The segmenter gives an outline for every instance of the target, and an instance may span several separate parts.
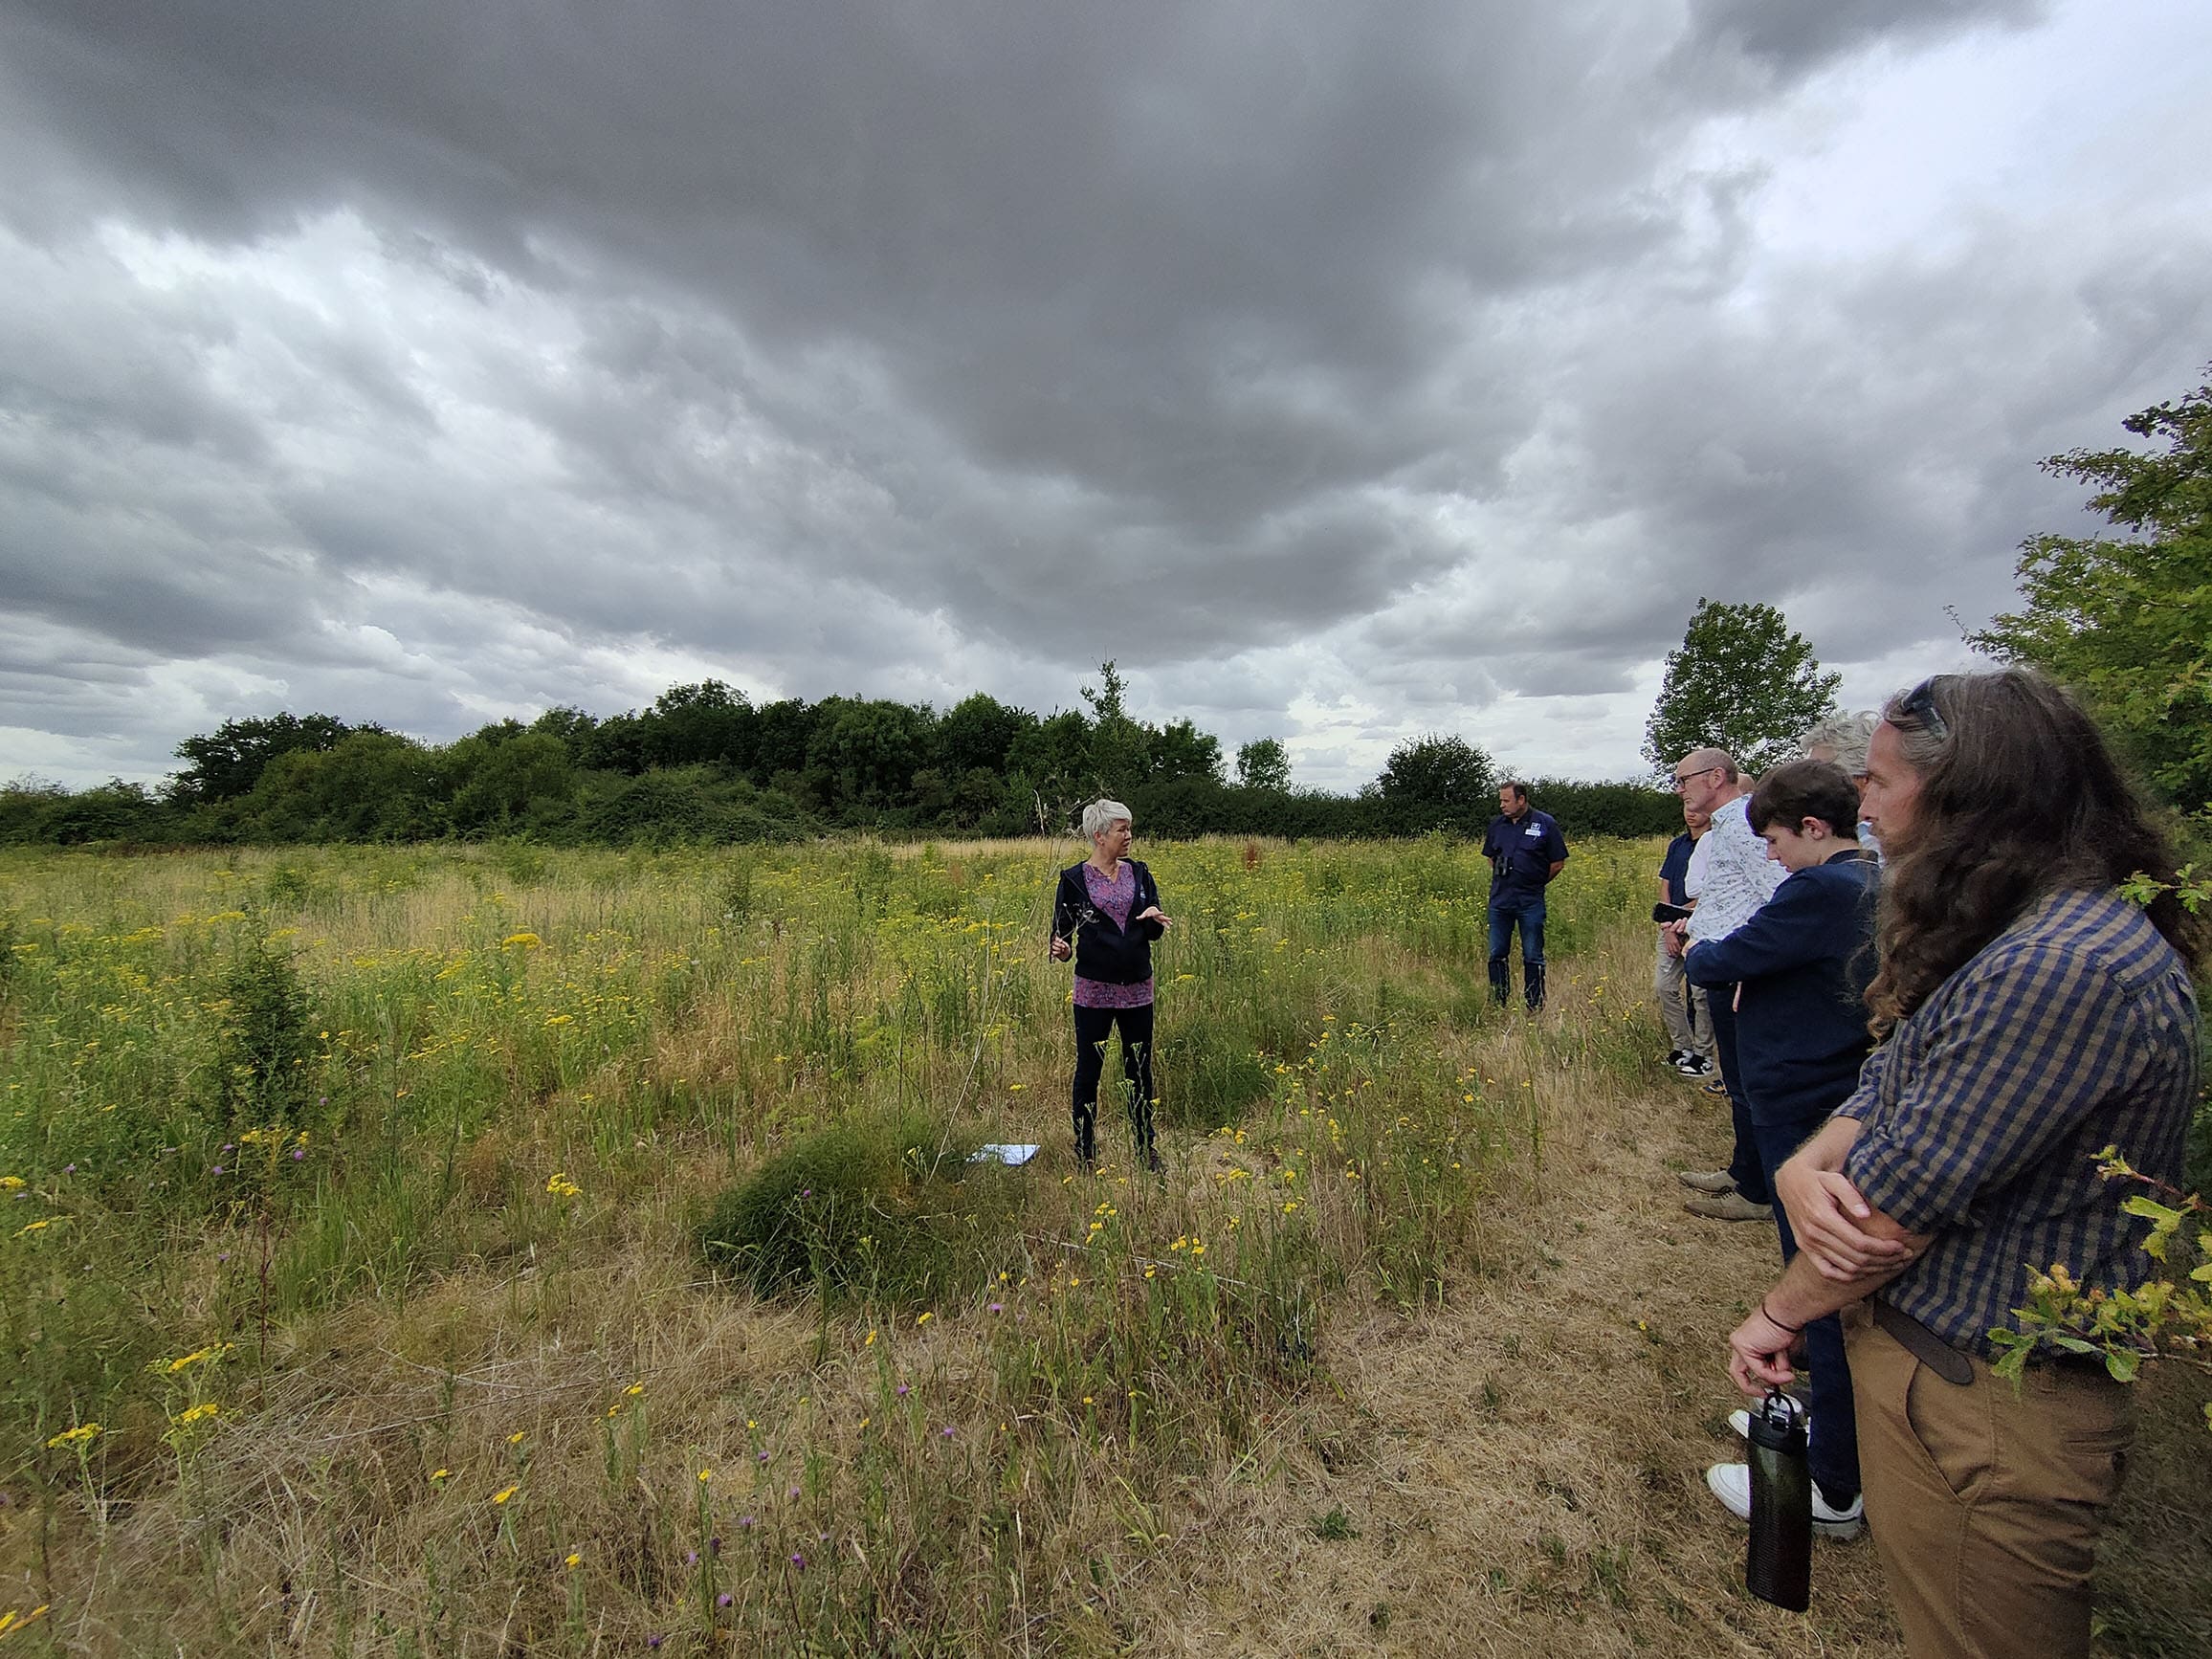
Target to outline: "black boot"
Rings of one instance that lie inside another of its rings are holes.
[[[1527,1008],[1533,1013],[1540,1010],[1543,1006],[1545,992],[1545,964],[1541,962],[1529,962],[1524,961],[1524,988]]]
[[[1076,1104],[1072,1108],[1075,1156],[1080,1166],[1087,1173],[1095,1166],[1095,1113],[1094,1104]]]
[[[1502,1006],[1508,999],[1510,990],[1510,973],[1506,958],[1492,958],[1488,963],[1490,985],[1493,1004]]]

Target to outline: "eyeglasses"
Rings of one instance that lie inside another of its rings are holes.
[[[1692,772],[1672,774],[1670,785],[1672,792],[1680,793],[1691,780],[1722,769],[1716,766],[1692,770]]]
[[[1906,696],[1897,706],[1898,714],[1912,719],[1940,742],[1948,738],[1948,726],[1933,700],[1933,677],[1924,681]]]

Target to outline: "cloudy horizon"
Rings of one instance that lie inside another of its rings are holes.
[[[436,742],[560,703],[608,716],[710,676],[762,698],[863,694],[946,706],[974,690],[1048,712],[1114,657],[1140,716],[1287,742],[1300,785],[1356,788],[1405,738],[1452,731],[1529,774],[1630,776],[1667,653],[1701,597],[1778,605],[1860,705],[1969,655],[1958,632],[2010,605],[2020,540],[2095,523],[2043,456],[2122,442],[2121,417],[2195,387],[2212,357],[2210,11],[2173,0],[1930,0],[1326,6],[1296,0],[984,9],[959,0],[831,0],[802,11],[495,0],[429,11],[367,0],[338,14],[264,0],[0,0],[0,776],[157,779],[181,738],[282,708],[380,722]]]

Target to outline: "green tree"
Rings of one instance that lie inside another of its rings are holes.
[[[187,738],[174,752],[188,763],[171,782],[170,794],[179,805],[210,804],[236,799],[251,793],[269,763],[281,755],[297,751],[327,752],[356,728],[331,716],[312,713],[302,718],[282,711],[272,717],[226,720],[213,734]],[[382,731],[373,722],[361,730]]]
[[[1798,736],[1835,711],[1834,692],[1841,675],[1823,671],[1806,639],[1789,628],[1780,609],[1760,603],[1731,604],[1701,598],[1686,630],[1682,647],[1669,655],[1662,689],[1647,726],[1643,754],[1655,769],[1666,773],[1690,750],[1709,746],[1727,750],[1745,770],[1756,775],[1792,755]]]
[[[1471,829],[1493,809],[1494,768],[1489,755],[1455,736],[1430,735],[1405,742],[1392,751],[1375,786],[1393,827],[1405,831],[1447,828]]]
[[[1018,736],[1037,723],[1035,717],[1021,709],[1003,704],[986,693],[976,692],[953,706],[937,725],[935,750],[940,769],[949,777],[962,777],[978,768],[1003,774],[1009,749]]]
[[[1127,715],[1125,704],[1126,684],[1112,658],[1102,663],[1099,687],[1082,686],[1079,694],[1092,707],[1090,768],[1092,785],[1110,795],[1126,791],[1145,777],[1149,768],[1145,728]]]
[[[1284,744],[1272,737],[1257,739],[1240,745],[1236,759],[1238,782],[1243,787],[1287,793],[1291,786],[1291,762]]]
[[[1176,719],[1163,727],[1143,726],[1147,781],[1156,783],[1181,779],[1192,779],[1218,784],[1222,777],[1222,758],[1219,739],[1198,729],[1190,719]]]
[[[2076,690],[2140,763],[2151,784],[2187,812],[2212,807],[2212,379],[2176,403],[2162,403],[2126,419],[2126,431],[2165,445],[2163,453],[2078,449],[2042,461],[2043,470],[2097,488],[2087,504],[2129,534],[2117,537],[2038,535],[2024,542],[2017,570],[2024,602],[2021,610],[1999,615],[1972,642],[1997,657],[2038,667]]]

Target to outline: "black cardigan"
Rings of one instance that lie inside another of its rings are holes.
[[[1142,911],[1160,906],[1159,891],[1147,867],[1139,860],[1126,859],[1136,882],[1126,931],[1091,901],[1083,874],[1086,860],[1061,872],[1055,895],[1052,923],[1052,937],[1073,940],[1074,971],[1079,977],[1100,983],[1122,984],[1140,984],[1153,976],[1150,944],[1165,931],[1158,920],[1137,920]]]

